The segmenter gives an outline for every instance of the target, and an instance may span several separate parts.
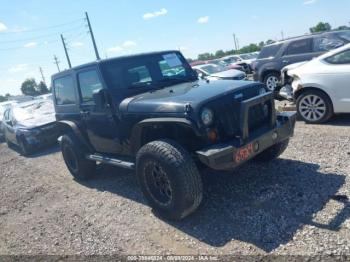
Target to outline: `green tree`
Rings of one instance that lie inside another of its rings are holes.
[[[256,44],[250,44],[247,46],[242,47],[239,51],[241,53],[248,53],[255,52],[260,50],[260,47]]]
[[[320,22],[315,26],[310,28],[310,32],[313,33],[321,32],[330,31],[332,29],[330,24],[326,22]]]
[[[46,85],[42,80],[38,85],[37,88],[37,92],[40,94],[45,94],[49,93],[49,90]]]
[[[275,41],[270,39],[266,41],[266,45],[269,45],[275,43]]]
[[[216,50],[215,56],[216,58],[220,58],[225,56],[225,52],[222,50],[218,50],[217,52]]]
[[[0,102],[3,102],[7,101],[7,97],[0,95]]]
[[[209,53],[202,53],[204,54],[199,54],[198,56],[198,60],[209,60],[215,58],[213,54]]]
[[[24,81],[21,86],[21,91],[24,95],[33,96],[40,94],[37,91],[37,84],[34,78],[29,78]]]

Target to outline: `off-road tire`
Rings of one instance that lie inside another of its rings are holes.
[[[74,134],[69,133],[62,136],[61,147],[62,155],[69,171],[74,178],[75,179],[80,181],[87,180],[93,177],[95,173],[96,167],[96,162],[92,161],[86,159],[86,155],[87,151],[85,147]]]
[[[171,140],[159,140],[148,143],[141,148],[137,154],[136,161],[136,173],[138,181],[142,191],[153,210],[160,215],[160,216],[170,220],[180,220],[189,215],[197,209],[201,202],[203,193],[203,186],[201,177],[193,160],[190,155],[182,146]],[[168,178],[172,194],[168,204],[160,203],[151,191],[149,184],[150,182],[149,176],[147,172],[147,168],[151,163],[159,165]]]
[[[279,157],[287,148],[289,143],[289,139],[287,139],[285,140],[280,142],[268,148],[259,154],[254,158],[255,161],[262,162],[266,162],[271,161]]]
[[[302,92],[297,98],[296,103],[298,118],[307,123],[312,124],[318,124],[326,122],[333,116],[333,105],[330,99],[326,94],[321,91],[317,90],[309,90]],[[325,107],[325,111],[326,109],[324,116],[316,121],[312,121],[304,117],[302,113],[301,112],[301,102],[305,97],[309,96],[311,96],[309,95],[318,97],[323,100]]]

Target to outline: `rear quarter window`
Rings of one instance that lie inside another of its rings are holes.
[[[53,82],[54,88],[54,92],[56,100],[56,104],[59,105],[70,105],[75,104],[75,99],[76,101],[73,80],[72,76],[68,75],[70,76],[65,76],[54,80]]]
[[[343,45],[344,45],[344,41],[340,39],[328,37],[318,37],[313,40],[314,41],[313,46],[313,50],[316,52],[324,52],[329,51],[333,49],[337,48]]]

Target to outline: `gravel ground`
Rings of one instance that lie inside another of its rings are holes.
[[[203,172],[205,187],[204,201],[196,213],[181,222],[171,222],[162,220],[154,215],[145,202],[132,173],[114,167],[100,166],[96,179],[85,183],[79,183],[73,180],[66,169],[58,147],[52,148],[30,158],[24,158],[15,151],[8,149],[5,144],[0,144],[0,254],[55,254],[59,255],[80,254],[88,255],[95,254],[233,254],[237,255],[260,254],[320,255],[350,254],[350,205],[348,199],[350,195],[350,115],[344,115],[325,125],[307,125],[298,121],[294,137],[285,153],[280,158],[266,165],[249,163],[232,173],[223,173],[208,171]]]

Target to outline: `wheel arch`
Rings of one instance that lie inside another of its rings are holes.
[[[279,75],[279,78],[281,74],[280,71],[273,69],[266,69],[261,75],[261,80],[263,83],[265,79],[268,74],[275,73]]]
[[[136,153],[141,147],[149,142],[160,139],[169,139],[176,140],[180,144],[182,144],[187,150],[190,145],[185,143],[185,139],[186,140],[194,138],[198,138],[200,134],[194,124],[189,120],[181,118],[155,118],[151,119],[148,119],[141,121],[134,126],[132,130],[131,141],[131,149],[133,153]]]
[[[334,104],[332,99],[328,93],[322,89],[317,87],[311,86],[308,86],[301,88],[294,92],[294,100],[296,101],[301,94],[306,92],[309,91],[316,91],[321,92],[326,96],[327,96],[331,103],[332,109],[333,111],[334,109]]]
[[[78,126],[74,121],[65,120],[64,120],[57,121],[57,122],[60,129],[60,134],[63,135],[71,132],[72,133],[79,139],[81,143],[85,145],[91,152],[95,152],[93,148],[87,140],[83,133],[80,130]]]

